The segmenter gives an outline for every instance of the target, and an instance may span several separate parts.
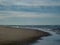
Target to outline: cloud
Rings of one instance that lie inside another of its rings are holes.
[[[60,6],[57,5],[60,5],[60,1],[59,0],[55,1],[57,0],[0,0],[0,11],[8,11],[6,10],[11,11],[22,11],[29,12],[38,13],[36,12],[41,13],[60,13]]]
[[[59,5],[60,7],[60,0],[0,0],[0,5],[19,5],[32,6],[42,6],[40,5],[45,6],[47,6],[54,5],[52,6],[56,5],[54,6]]]
[[[28,18],[56,18],[56,17],[60,18],[60,15],[55,14],[51,13],[37,13],[27,12],[23,12],[11,11],[0,11],[0,19],[9,18],[13,17],[17,17]]]
[[[31,12],[35,13],[33,12],[38,13],[60,13],[60,6],[36,6],[38,7],[34,6],[33,7],[31,6],[1,6],[0,4],[0,11],[22,11],[27,12]]]

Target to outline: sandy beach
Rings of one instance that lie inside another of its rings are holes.
[[[50,34],[46,32],[45,32],[32,29],[28,29],[20,28],[15,28],[3,27],[0,26],[0,45],[28,45],[28,44],[33,42],[37,40],[39,38],[43,36],[48,36]]]

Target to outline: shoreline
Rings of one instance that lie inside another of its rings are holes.
[[[50,34],[46,32],[40,31],[35,29],[31,29],[21,28],[15,28],[3,27],[0,26],[0,45],[29,45],[29,43],[33,43],[34,42],[38,39],[39,39],[44,36],[49,36]]]

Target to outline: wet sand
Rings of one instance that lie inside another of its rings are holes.
[[[15,28],[3,27],[0,26],[0,45],[30,45],[28,44],[36,41],[36,40],[43,36],[48,36],[50,34],[46,32],[45,32],[32,29],[28,29],[20,28]]]

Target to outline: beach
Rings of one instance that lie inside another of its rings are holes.
[[[17,28],[5,27],[1,26],[3,27],[0,26],[0,45],[29,45],[29,43],[35,42],[35,41],[44,36],[48,36],[49,34],[49,33],[41,31],[35,29],[31,29],[21,28]]]

